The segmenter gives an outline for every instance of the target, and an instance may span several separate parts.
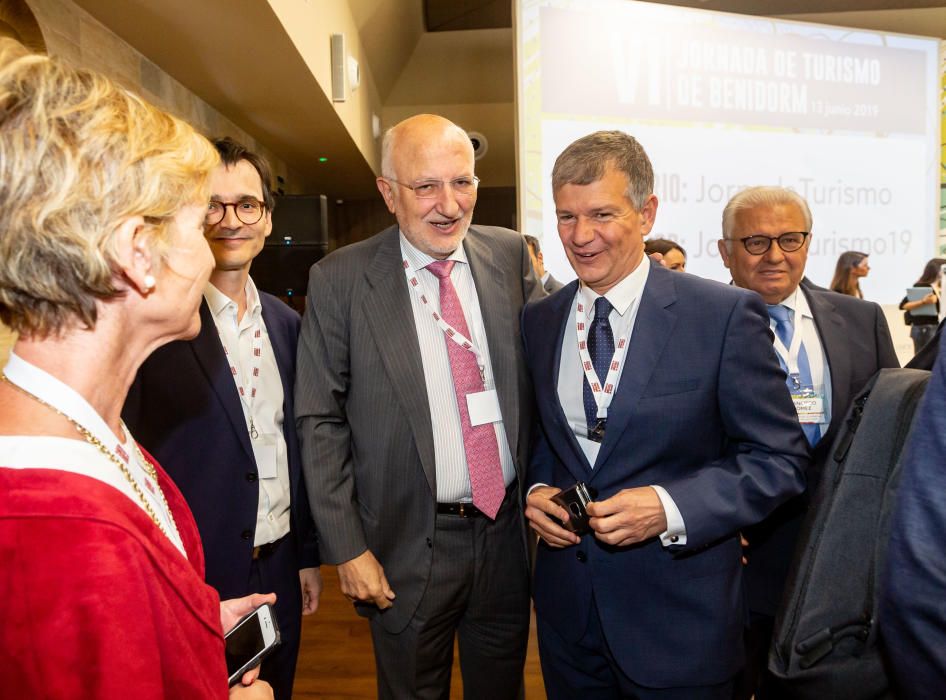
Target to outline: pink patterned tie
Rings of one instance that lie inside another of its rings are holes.
[[[471,425],[466,395],[485,390],[474,354],[445,336],[462,428],[462,434],[467,461],[474,505],[491,519],[495,519],[505,495],[505,489],[497,441],[493,424]],[[440,314],[446,322],[464,336],[470,336],[459,298],[449,276],[456,261],[447,260],[430,263],[426,268],[439,278]]]

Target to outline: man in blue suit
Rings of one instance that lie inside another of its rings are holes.
[[[272,295],[258,291],[248,271],[272,229],[273,198],[268,163],[229,138],[214,142],[223,161],[211,176],[211,198],[204,230],[216,263],[200,309],[201,331],[194,340],[173,342],[157,350],[140,369],[122,415],[144,447],[156,457],[182,491],[195,517],[203,543],[207,581],[226,599],[257,592],[276,592],[275,609],[283,643],[262,665],[261,676],[273,686],[276,699],[290,700],[301,631],[301,615],[315,612],[321,588],[318,551],[303,481],[293,409],[296,349],[300,320],[298,314]]]
[[[943,537],[946,526],[946,382],[946,344],[939,344],[938,354],[924,398],[917,410],[910,438],[904,450],[904,459],[893,517],[881,598],[880,629],[890,667],[896,680],[898,697],[922,700],[941,698],[946,684],[946,593],[946,548]]]
[[[643,238],[652,228],[657,208],[650,161],[638,142],[623,132],[598,132],[574,142],[557,158],[552,175],[559,234],[579,281],[524,309],[522,328],[541,420],[541,432],[532,458],[526,514],[541,539],[536,556],[534,591],[543,674],[549,698],[728,699],[743,660],[742,629],[745,622],[739,532],[803,489],[808,450],[771,343],[764,303],[753,293],[663,269],[643,256]],[[558,525],[569,514],[550,498],[580,481],[598,493],[588,508],[590,531],[580,537]]]

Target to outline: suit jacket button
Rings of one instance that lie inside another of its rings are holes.
[[[587,556],[586,552],[580,550],[576,553],[576,557],[578,561],[583,563],[587,561]]]
[[[432,541],[430,537],[426,538],[426,544],[428,548],[432,548]]]
[[[679,541],[679,537],[676,535],[674,535],[669,538],[671,543],[676,543]]]
[[[254,482],[257,481],[258,476],[256,472],[248,472],[246,475],[246,480],[250,482]]]
[[[242,530],[241,537],[243,540],[250,540],[254,533],[250,530],[248,529],[243,531]]]

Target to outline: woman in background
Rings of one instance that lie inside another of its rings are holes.
[[[654,253],[662,254],[663,264],[668,268],[675,271],[685,272],[686,262],[687,258],[685,250],[677,243],[669,239],[647,239],[645,242],[645,254],[650,255]]]
[[[914,345],[914,354],[918,353],[930,340],[934,335],[939,322],[939,297],[941,290],[941,273],[942,265],[946,264],[946,258],[933,258],[927,262],[919,279],[914,283],[913,287],[929,287],[931,292],[922,298],[911,302],[906,295],[900,303],[899,308],[904,311],[904,322],[910,326],[910,332]],[[936,308],[936,315],[914,315],[913,311],[922,306],[934,304]]]
[[[829,288],[833,291],[863,299],[863,295],[859,285],[860,279],[867,276],[870,270],[868,262],[868,254],[855,251],[848,251],[841,254],[837,262],[835,272]]]
[[[219,160],[213,147],[189,127],[101,77],[34,54],[10,39],[0,41],[0,321],[19,334],[0,381],[0,598],[5,602],[0,632],[3,697],[159,700],[165,698],[273,698],[269,686],[248,674],[229,692],[222,632],[255,607],[276,597],[256,595],[223,603],[203,579],[203,555],[196,525],[179,491],[155,462],[140,450],[119,417],[126,393],[139,365],[155,348],[173,339],[193,337],[199,329],[198,306],[214,261],[203,235],[210,172]]]

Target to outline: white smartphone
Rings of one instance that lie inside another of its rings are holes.
[[[280,634],[271,605],[264,604],[240,620],[225,636],[225,653],[230,687],[239,682],[243,674],[255,667],[276,648],[280,641]]]

